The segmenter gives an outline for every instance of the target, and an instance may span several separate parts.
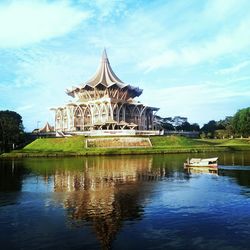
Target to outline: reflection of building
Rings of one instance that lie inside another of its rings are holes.
[[[133,158],[123,157],[109,159],[105,157],[101,158],[90,158],[86,159],[82,170],[57,170],[54,177],[54,190],[57,192],[68,192],[63,202],[68,214],[69,220],[72,224],[81,223],[88,221],[92,222],[94,230],[104,249],[109,249],[113,239],[120,228],[124,220],[129,219],[135,219],[140,218],[142,211],[140,207],[142,202],[140,200],[148,193],[143,189],[142,180],[147,178],[151,180],[156,179],[159,175],[159,170],[152,171],[152,157],[137,157]]]
[[[149,174],[152,164],[152,158],[141,158],[141,157],[133,159],[126,157],[122,157],[118,158],[114,158],[108,162],[105,158],[92,158],[85,161],[85,168],[83,172],[75,171],[64,171],[66,172],[58,171],[55,173],[54,182],[55,191],[67,191],[90,190],[95,190],[102,189],[105,187],[114,187],[115,184],[127,183],[132,182],[137,182],[140,177],[144,174]]]
[[[55,112],[55,127],[56,131],[79,131],[97,129],[109,129],[113,130],[118,129],[133,129],[148,130],[153,129],[153,122],[154,112],[158,110],[157,108],[146,106],[134,99],[142,94],[142,89],[126,84],[116,76],[111,67],[105,50],[104,50],[99,68],[95,75],[89,80],[83,84],[77,87],[73,87],[71,90],[67,90],[68,95],[74,98],[74,101],[69,103],[65,106],[53,109]]]

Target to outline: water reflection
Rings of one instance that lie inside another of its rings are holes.
[[[218,169],[216,168],[217,169],[212,169],[208,167],[188,167],[185,169],[186,173],[191,174],[209,174],[218,175]]]
[[[143,212],[143,208],[141,204],[141,193],[143,193],[139,184],[141,180],[158,178],[159,172],[152,172],[152,157],[142,158],[117,158],[108,160],[104,158],[88,159],[84,162],[84,167],[82,171],[62,170],[57,169],[54,176],[54,192],[68,192],[63,202],[65,208],[67,212],[69,221],[74,226],[80,226],[84,221],[91,222],[98,238],[103,248],[106,249],[110,248],[111,243],[122,224],[122,221],[140,219]]]
[[[17,167],[19,166],[18,163],[17,163],[13,161],[0,161],[0,192],[15,191],[20,191],[22,186],[22,179],[24,175],[27,171],[22,167]]]
[[[212,171],[208,168],[190,168],[186,170],[189,175],[194,174],[214,174],[220,176],[226,176],[231,178],[231,179],[236,181],[238,185],[246,187],[250,187],[250,154],[248,151],[244,152],[245,151],[241,151],[239,152],[235,152],[227,153],[221,152],[216,154],[219,156],[219,165],[217,170]],[[195,157],[199,156],[200,157],[207,157],[207,154],[194,154]]]
[[[109,249],[116,238],[118,232],[122,232],[128,221],[132,224],[143,221],[145,217],[146,209],[154,199],[157,211],[163,213],[162,206],[165,206],[163,216],[157,225],[161,225],[161,220],[166,220],[165,213],[168,212],[170,216],[168,221],[162,227],[163,232],[174,214],[180,209],[179,204],[183,204],[183,200],[187,202],[186,207],[190,206],[191,211],[194,204],[195,196],[200,194],[194,191],[204,188],[204,193],[213,183],[214,194],[218,193],[216,189],[220,179],[229,177],[241,186],[250,187],[250,171],[225,171],[216,173],[216,181],[199,173],[190,171],[184,172],[183,163],[187,157],[198,157],[202,158],[214,156],[209,154],[191,155],[181,154],[179,155],[130,156],[110,157],[70,158],[54,159],[24,159],[17,162],[0,162],[0,191],[4,194],[8,194],[6,200],[19,201],[24,198],[19,197],[22,192],[27,194],[26,199],[30,201],[29,195],[36,192],[39,197],[39,210],[44,201],[44,210],[51,208],[60,207],[65,213],[63,221],[68,229],[90,228],[94,231],[103,249]],[[250,158],[249,153],[218,153],[220,165],[250,165]],[[49,192],[49,198],[42,195]],[[180,213],[175,220],[182,218]],[[65,236],[69,232],[64,229]],[[10,199],[10,194],[16,196]],[[154,211],[153,216],[159,216]],[[198,203],[202,200],[203,193]],[[190,186],[196,188],[190,190]],[[185,200],[186,195],[190,199]],[[198,178],[202,182],[197,182]],[[223,190],[218,187],[219,191]]]
[[[173,163],[169,169],[165,166],[166,161],[163,157],[161,160],[152,156],[136,156],[134,157],[126,156],[120,157],[93,157],[77,159],[64,159],[34,160],[26,160],[25,165],[34,172],[43,177],[43,182],[47,184],[53,180],[53,191],[56,193],[63,193],[63,199],[60,201],[56,195],[56,202],[61,203],[66,211],[67,217],[67,222],[70,227],[80,227],[90,223],[97,237],[101,243],[103,249],[109,249],[111,244],[124,221],[130,221],[139,220],[143,217],[144,208],[148,194],[147,190],[149,187],[151,191],[158,180],[171,177],[176,179],[184,174],[177,174],[176,166],[180,166],[173,160]],[[146,185],[150,182],[150,186]]]

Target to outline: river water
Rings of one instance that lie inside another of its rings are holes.
[[[4,160],[0,162],[0,249],[176,249],[249,249],[250,245],[250,152],[239,152],[235,153],[228,153],[189,155],[184,154],[133,156],[43,159],[36,159]],[[208,157],[219,156],[220,170],[215,174],[204,173],[184,172],[183,163],[187,157]]]

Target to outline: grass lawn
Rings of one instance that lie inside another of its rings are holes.
[[[21,151],[26,152],[36,151],[49,152],[76,152],[85,150],[85,137],[81,136],[71,136],[73,137],[57,138],[41,138],[37,139],[22,149]]]
[[[48,156],[68,156],[97,155],[127,154],[142,154],[165,153],[199,152],[218,151],[241,150],[250,150],[250,139],[193,139],[177,136],[152,136],[150,139],[152,144],[152,148],[86,148],[85,146],[86,140],[84,136],[71,136],[73,137],[57,138],[41,138],[34,141],[21,150],[11,152],[7,154],[3,154],[2,157],[25,157]]]

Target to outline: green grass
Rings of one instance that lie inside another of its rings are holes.
[[[178,153],[222,151],[237,150],[250,150],[250,140],[248,139],[193,139],[177,136],[152,136],[150,139],[152,143],[152,148],[85,148],[85,137],[81,136],[71,136],[73,137],[59,138],[45,138],[37,139],[19,151],[13,151],[7,154],[3,154],[2,157],[47,157],[70,156],[102,155],[110,155],[133,154],[153,154]]]
[[[179,136],[156,136],[150,138],[153,146],[156,147],[190,147],[197,146],[199,147],[206,146],[210,145],[208,143],[197,140]]]
[[[37,139],[22,149],[23,152],[37,151],[48,152],[76,152],[83,151],[85,148],[85,138],[82,136],[71,136],[73,137],[57,138],[43,138]]]

